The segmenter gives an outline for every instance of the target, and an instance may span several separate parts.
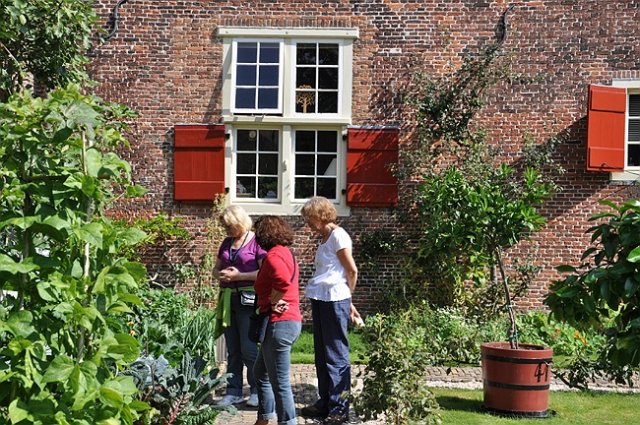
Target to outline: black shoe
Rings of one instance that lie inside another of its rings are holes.
[[[328,415],[328,411],[319,408],[315,405],[304,406],[300,411],[300,415],[304,417],[311,418],[326,418]]]
[[[348,424],[349,422],[349,416],[344,414],[331,414],[327,416],[323,422],[323,425],[339,425]]]

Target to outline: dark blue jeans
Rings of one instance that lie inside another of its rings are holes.
[[[347,331],[351,301],[350,299],[333,302],[325,302],[311,299],[314,341],[315,361],[318,383],[319,400],[314,404],[320,409],[326,411],[330,414],[345,415],[349,413],[349,402],[341,397],[342,393],[350,390],[350,383],[351,375],[349,355],[349,347]]]
[[[254,307],[241,305],[239,295],[234,293],[231,297],[231,325],[224,330],[225,340],[227,347],[228,358],[227,361],[227,372],[232,374],[227,383],[226,394],[237,396],[243,396],[243,366],[247,368],[247,380],[252,394],[257,392],[253,371],[253,366],[255,362],[258,350],[257,345],[248,339],[249,319]]]
[[[278,424],[293,425],[297,424],[295,405],[290,380],[290,372],[291,350],[293,344],[300,335],[301,323],[296,321],[279,321],[269,323],[264,341],[261,345],[254,367],[254,373],[257,382],[259,402],[258,411],[258,419],[264,419],[269,420],[277,414]]]

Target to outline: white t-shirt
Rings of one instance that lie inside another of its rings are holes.
[[[315,257],[315,271],[313,277],[307,282],[305,294],[307,298],[329,302],[345,300],[351,297],[351,293],[348,284],[346,271],[342,265],[336,253],[345,248],[352,249],[352,243],[351,239],[347,232],[341,227],[337,227],[331,233],[327,241],[319,245]]]

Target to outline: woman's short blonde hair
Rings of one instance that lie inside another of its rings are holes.
[[[241,228],[245,232],[251,230],[252,226],[252,220],[248,214],[242,206],[232,205],[227,207],[226,207],[219,217],[221,222],[225,225],[229,227],[233,227],[233,226]]]
[[[301,211],[302,216],[307,220],[310,219],[314,219],[326,224],[329,223],[335,223],[337,219],[337,211],[333,203],[324,197],[318,196],[309,199],[304,205]]]

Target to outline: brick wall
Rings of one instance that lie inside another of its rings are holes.
[[[193,239],[171,247],[165,259],[196,262],[204,249],[204,225],[211,212],[207,205],[176,204],[172,200],[172,126],[178,123],[221,123],[222,41],[215,36],[217,26],[284,27],[358,27],[361,34],[354,44],[353,124],[401,125],[405,144],[410,141],[415,116],[402,94],[416,70],[436,76],[445,75],[462,62],[462,57],[493,41],[495,24],[507,6],[513,4],[505,47],[513,56],[513,80],[500,82],[487,93],[487,103],[473,124],[487,129],[490,139],[502,148],[508,159],[515,162],[525,134],[540,143],[559,134],[565,138],[556,155],[567,171],[560,182],[564,189],[543,207],[549,224],[530,241],[512,250],[514,255],[533,255],[543,271],[532,287],[529,298],[518,301],[523,308],[539,308],[549,281],[557,276],[552,268],[561,263],[577,261],[588,242],[586,218],[601,208],[596,201],[605,198],[619,200],[639,196],[636,186],[609,183],[608,174],[585,172],[586,108],[588,83],[610,83],[613,78],[640,78],[640,12],[636,3],[625,0],[465,1],[389,1],[385,0],[345,1],[144,1],[127,2],[120,10],[119,30],[114,38],[94,51],[93,76],[100,82],[99,93],[108,100],[123,102],[139,112],[131,132],[132,148],[127,154],[137,182],[149,188],[149,194],[138,201],[118,205],[121,214],[142,215],[159,213],[183,217]],[[404,273],[400,257],[410,254],[405,250],[384,261],[379,270],[362,270],[355,302],[365,313],[374,311],[386,288],[397,284]],[[340,222],[353,236],[357,253],[359,235],[376,227],[395,229],[402,235],[403,227],[395,210],[352,208],[352,215]],[[299,236],[294,249],[302,265],[302,282],[310,276],[315,240],[298,217],[289,217]],[[164,279],[171,279],[169,264],[150,257],[149,261]],[[99,0],[100,10],[106,21],[117,0]],[[401,198],[401,210],[409,200]]]

